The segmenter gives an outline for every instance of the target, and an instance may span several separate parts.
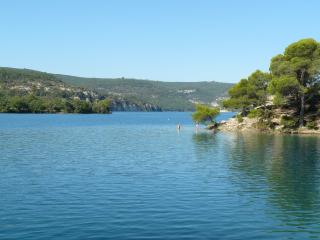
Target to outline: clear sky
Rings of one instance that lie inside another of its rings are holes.
[[[314,0],[207,0],[144,0],[41,0],[0,0],[1,5],[0,24],[0,66],[27,68],[49,72],[91,77],[128,77],[168,81],[207,81],[236,82],[257,69],[268,70],[270,58],[279,53],[290,43],[303,38],[311,37],[320,41],[320,0]]]

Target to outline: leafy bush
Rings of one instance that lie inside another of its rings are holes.
[[[283,125],[284,128],[287,129],[292,129],[297,128],[298,124],[298,120],[293,117],[285,116],[284,115],[281,119],[280,124]]]
[[[273,130],[275,127],[275,123],[269,118],[260,118],[255,125],[256,128],[262,130],[262,131],[266,131]]]
[[[106,99],[103,99],[105,100],[96,101],[93,103],[92,110],[96,113],[109,113],[110,111],[110,100]]]
[[[74,112],[77,113],[91,113],[92,111],[92,104],[89,102],[77,99],[74,99],[72,102],[72,103],[74,107]]]
[[[11,97],[8,102],[8,107],[6,108],[10,110],[7,112],[13,112],[26,113],[30,112],[29,105],[28,107],[28,102],[27,102],[25,97],[13,96],[15,97]]]
[[[262,109],[254,109],[250,110],[250,111],[247,116],[249,117],[247,118],[255,118],[262,117],[264,112]]]
[[[316,121],[311,121],[307,123],[306,126],[308,129],[312,129],[317,130],[318,128]]]
[[[241,114],[238,114],[237,113],[236,118],[238,122],[238,123],[242,123],[244,121],[242,115]]]
[[[285,104],[286,102],[285,96],[284,98],[281,94],[277,93],[277,95],[276,93],[273,99],[273,104],[277,106],[281,106]]]

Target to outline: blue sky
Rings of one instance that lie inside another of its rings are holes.
[[[312,37],[320,41],[320,1],[316,0],[301,1],[293,0],[226,0],[214,1],[196,0],[192,1],[184,0],[113,0],[47,0],[0,0],[1,11],[0,18],[0,66],[28,68],[49,72],[91,77],[128,77],[166,81],[207,81],[236,82],[257,69],[268,70],[270,57],[282,52],[287,45],[302,38]]]

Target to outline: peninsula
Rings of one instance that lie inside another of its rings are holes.
[[[303,39],[289,45],[285,50],[283,54],[279,54],[271,59],[270,72],[263,72],[258,70],[253,73],[246,79],[242,79],[228,91],[230,97],[222,103],[225,108],[237,110],[239,113],[233,118],[227,121],[220,122],[218,129],[231,131],[240,130],[253,130],[292,133],[320,133],[320,113],[319,109],[320,105],[320,43],[313,39]]]

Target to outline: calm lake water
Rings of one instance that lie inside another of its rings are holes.
[[[189,113],[115,113],[111,115],[0,115],[0,239],[272,239],[297,239],[320,238],[320,136],[280,136],[257,134],[220,133],[214,134],[202,130],[196,133]],[[175,126],[180,121],[183,129],[178,133]],[[228,114],[223,114],[220,119],[228,118]]]

